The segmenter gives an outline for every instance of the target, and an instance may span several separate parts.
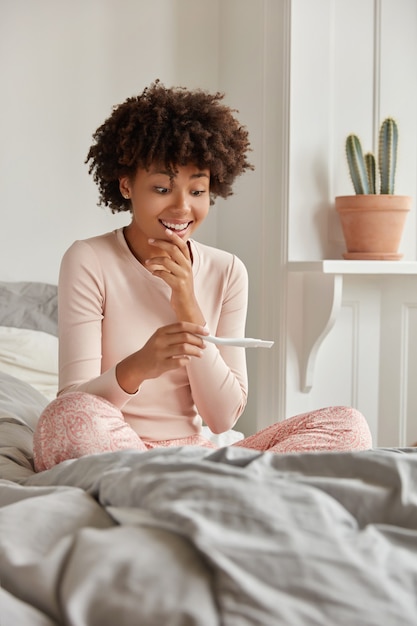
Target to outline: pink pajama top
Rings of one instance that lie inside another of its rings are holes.
[[[218,347],[207,342],[202,358],[192,358],[186,366],[166,373],[157,378],[144,381],[135,395],[128,394],[118,384],[114,369],[120,360],[140,349],[158,328],[178,321],[170,305],[171,289],[163,280],[152,275],[131,253],[124,238],[122,228],[106,234],[73,243],[62,259],[59,282],[59,394],[75,390],[88,392],[106,399],[121,409],[126,420],[144,440],[164,440],[187,437],[200,432],[203,420],[214,433],[224,432],[234,425],[245,407],[247,395],[247,377],[245,349],[235,347]],[[246,268],[235,255],[191,240],[195,294],[211,335],[244,337],[247,307],[248,281]]]

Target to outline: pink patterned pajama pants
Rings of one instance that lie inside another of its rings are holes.
[[[168,447],[190,445],[195,445],[216,449],[216,445],[199,434],[180,439],[157,441],[143,441],[124,419],[120,410],[107,401],[93,395],[82,392],[71,392],[58,397],[47,406],[41,415],[34,436],[34,462],[36,471],[44,471],[65,460],[79,457],[90,454],[127,449],[135,449],[144,451],[158,447]],[[232,445],[263,451],[270,451],[278,453],[320,451],[344,451],[369,449],[372,445],[371,435],[367,422],[361,413],[352,408],[341,406],[320,409],[312,412],[301,414],[274,424]]]

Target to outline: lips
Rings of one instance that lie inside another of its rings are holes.
[[[192,222],[186,222],[176,223],[163,220],[159,220],[160,222],[164,227],[169,229],[179,234],[180,233],[186,230]]]

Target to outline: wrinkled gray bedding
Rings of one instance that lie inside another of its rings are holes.
[[[43,400],[22,383],[0,375],[0,626],[67,624],[76,626],[155,625],[297,626],[416,625],[417,619],[417,452],[412,449],[361,452],[277,455],[227,447],[216,451],[194,448],[161,449],[143,453],[132,451],[101,454],[67,462],[40,474],[33,473],[30,436]],[[14,406],[7,405],[7,390],[16,397]]]
[[[47,399],[27,383],[0,371],[0,626],[417,626],[417,449],[376,450],[358,453],[322,453],[277,455],[227,447],[216,451],[194,448],[161,449],[143,453],[131,451],[91,456],[66,462],[44,473],[33,473],[32,443],[34,427]],[[39,283],[0,283],[0,325],[56,334],[56,287]]]

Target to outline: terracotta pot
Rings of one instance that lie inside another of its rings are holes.
[[[404,255],[397,253],[403,232],[406,217],[411,208],[412,200],[411,196],[405,196],[382,194],[377,194],[342,196],[336,197],[336,210],[339,215],[345,240],[347,251],[343,256],[347,259],[400,259]]]

